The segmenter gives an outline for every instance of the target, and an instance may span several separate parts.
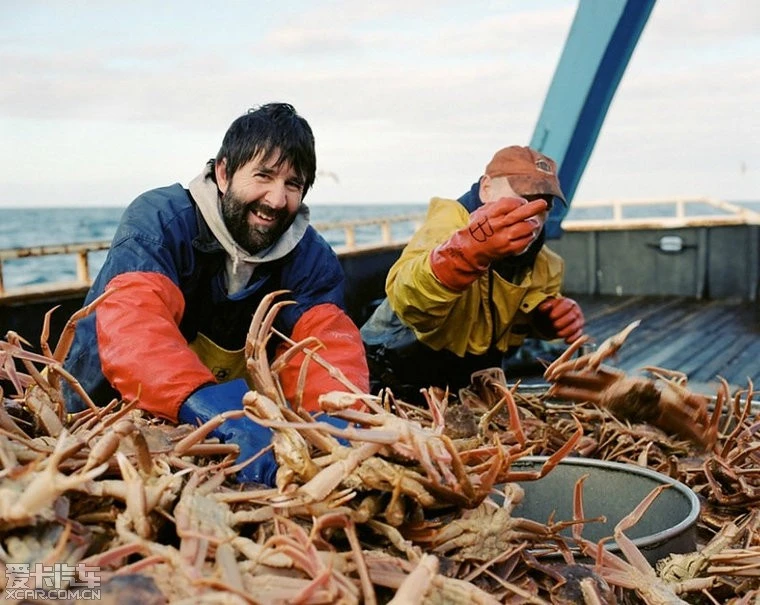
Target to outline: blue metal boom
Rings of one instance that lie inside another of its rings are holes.
[[[561,186],[570,204],[594,146],[612,99],[656,0],[579,0],[578,8],[531,140],[531,145],[557,161]],[[557,239],[562,235],[561,223],[569,210],[556,203],[545,226],[548,239]]]

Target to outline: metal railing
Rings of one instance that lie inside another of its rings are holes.
[[[662,229],[714,225],[760,224],[760,214],[747,208],[721,200],[710,198],[662,198],[658,199],[619,199],[599,201],[574,201],[571,208],[581,215],[585,210],[598,211],[604,208],[610,208],[611,217],[602,219],[588,219],[568,218],[563,223],[563,229],[570,231],[612,230],[631,229]],[[9,249],[0,249],[0,301],[11,296],[20,296],[36,291],[54,292],[66,289],[82,289],[90,286],[92,279],[88,255],[94,252],[106,250],[110,247],[110,240],[74,244],[40,246]],[[338,254],[387,246],[396,243],[404,243],[406,239],[394,241],[392,230],[393,225],[408,223],[407,233],[412,234],[424,220],[424,214],[416,213],[383,217],[314,223],[314,227],[322,233],[336,231],[343,231],[343,243],[333,245]],[[3,282],[3,265],[6,261],[52,255],[74,255],[76,259],[76,282],[51,282],[36,286],[29,286],[6,289]],[[666,216],[626,216],[626,209],[651,207],[671,206],[673,210]],[[377,227],[378,235],[370,241],[359,242],[358,229]],[[711,212],[701,214],[688,211],[689,206],[698,204],[710,208]]]
[[[3,265],[9,260],[34,258],[47,256],[68,255],[74,255],[76,266],[76,281],[72,284],[67,284],[67,287],[76,287],[76,285],[87,286],[91,283],[89,263],[89,253],[110,249],[110,241],[96,241],[75,244],[53,245],[27,247],[8,249],[0,249],[0,298],[6,294],[3,277]],[[56,282],[52,282],[44,287],[54,288]]]
[[[745,207],[722,200],[707,197],[677,198],[664,198],[632,199],[618,199],[594,201],[574,201],[571,206],[575,214],[583,214],[585,210],[598,211],[609,208],[611,217],[585,219],[568,217],[563,223],[563,230],[570,231],[613,230],[628,229],[665,229],[689,227],[752,224],[760,224],[760,213]],[[626,216],[626,210],[634,209],[638,210],[656,207],[662,211],[666,206],[671,211],[667,214],[650,214],[643,216]],[[708,208],[710,212],[689,211],[689,208],[697,206]]]
[[[74,244],[37,246],[24,248],[0,249],[0,300],[10,296],[14,297],[37,293],[41,291],[50,292],[88,288],[92,281],[89,257],[90,253],[106,250],[110,248],[110,241],[97,241]],[[356,250],[365,250],[390,245],[394,243],[404,243],[406,239],[394,242],[392,225],[397,224],[408,224],[410,233],[414,232],[419,226],[424,218],[424,214],[410,214],[373,218],[328,222],[318,222],[313,225],[319,232],[336,231],[343,231],[343,243],[334,246],[336,252],[340,254]],[[3,265],[10,260],[26,259],[61,255],[75,255],[76,271],[76,280],[65,282],[49,282],[41,285],[6,288],[3,279]],[[360,243],[356,233],[359,228],[377,228],[377,236],[365,243]]]
[[[344,234],[344,241],[342,245],[335,246],[336,251],[340,253],[370,247],[385,246],[394,243],[392,228],[394,224],[411,224],[410,234],[414,232],[421,225],[425,215],[421,213],[399,215],[362,219],[351,219],[343,221],[318,222],[313,224],[314,228],[321,233],[332,231],[342,230]],[[357,233],[358,229],[363,227],[377,227],[379,231],[379,238],[364,244],[358,242]]]

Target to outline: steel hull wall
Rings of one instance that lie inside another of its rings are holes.
[[[607,231],[566,231],[561,239],[550,242],[550,247],[564,258],[566,263],[564,291],[570,293],[613,295],[666,295],[716,299],[757,300],[760,259],[760,228],[756,225],[734,225],[730,226],[692,227],[678,229],[638,229]],[[662,238],[680,237],[682,248],[677,253],[661,250]]]

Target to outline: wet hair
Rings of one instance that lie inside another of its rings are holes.
[[[261,153],[263,162],[268,162],[275,158],[275,168],[279,168],[285,163],[289,163],[303,182],[303,197],[315,180],[316,166],[315,146],[313,133],[307,121],[297,113],[292,105],[285,103],[269,103],[256,108],[251,108],[231,124],[226,133],[216,158],[209,161],[213,168],[214,163],[226,159],[225,168],[227,179],[231,179],[237,170]],[[213,169],[210,173],[215,182]]]

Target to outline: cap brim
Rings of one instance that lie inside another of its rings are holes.
[[[567,203],[564,195],[560,188],[556,179],[552,178],[541,179],[534,176],[529,176],[513,175],[508,177],[509,182],[515,192],[521,195],[530,195],[551,194],[561,200],[563,204],[567,207]]]

